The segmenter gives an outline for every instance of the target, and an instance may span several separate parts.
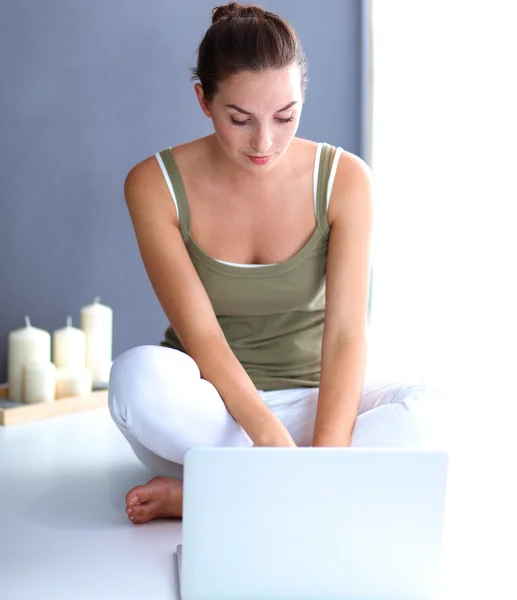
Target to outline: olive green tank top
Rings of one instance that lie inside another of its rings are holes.
[[[328,224],[327,212],[328,202],[339,155],[342,149],[321,142],[317,148],[314,170],[314,197],[317,225],[311,237],[297,254],[285,261],[269,265],[239,265],[218,260],[206,255],[190,235],[190,218],[189,207],[182,179],[170,147],[155,154],[159,163],[178,212],[180,231],[193,264],[210,300],[220,326],[231,349],[258,389],[264,391],[302,387],[318,387],[320,380],[322,339],[325,314],[325,283],[326,261],[330,228]],[[173,329],[169,326],[160,345],[186,352]]]

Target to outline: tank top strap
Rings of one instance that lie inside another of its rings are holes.
[[[170,148],[167,148],[157,153],[156,155],[177,210],[180,230],[180,232],[185,243],[187,242],[190,236],[190,214],[186,192],[184,186],[179,169]]]
[[[316,215],[319,228],[326,237],[330,232],[330,227],[328,223],[327,208],[328,210],[328,196],[330,191],[329,186],[330,179],[333,168],[333,158],[338,154],[336,146],[326,143],[322,143],[319,161],[317,178],[316,197]]]

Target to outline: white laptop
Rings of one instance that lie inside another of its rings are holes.
[[[442,538],[448,457],[445,451],[401,448],[279,448],[195,447],[186,452],[184,464],[183,532],[182,543],[177,550],[181,600],[432,600],[440,589]]]

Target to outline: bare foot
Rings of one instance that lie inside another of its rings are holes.
[[[160,476],[152,479],[146,484],[141,486],[137,486],[129,491],[126,497],[126,512],[130,520],[136,524],[141,524],[157,518],[182,518],[183,491],[183,481]]]

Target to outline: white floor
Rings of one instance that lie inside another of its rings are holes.
[[[132,525],[124,513],[124,496],[132,486],[148,481],[148,473],[133,456],[127,443],[112,422],[107,407],[83,413],[58,417],[49,420],[0,428],[0,599],[5,600],[141,600],[145,598],[168,600],[179,598],[174,554],[177,544],[181,542],[181,520],[159,521],[140,526]]]
[[[174,556],[175,548],[181,541],[181,521],[162,521],[136,526],[127,521],[124,511],[124,497],[129,487],[147,481],[148,473],[132,455],[129,447],[110,419],[107,409],[101,409],[27,424],[0,427],[0,599],[5,600],[123,600],[168,600],[179,598]],[[450,420],[457,430],[459,443],[451,457],[445,540],[445,570],[443,598],[458,600],[478,598],[511,599],[517,598],[514,571],[517,554],[515,548],[515,491],[510,484],[516,473],[516,455],[508,452],[510,445],[501,443],[506,435],[515,435],[515,413],[506,412],[500,407],[488,414],[458,408]]]

